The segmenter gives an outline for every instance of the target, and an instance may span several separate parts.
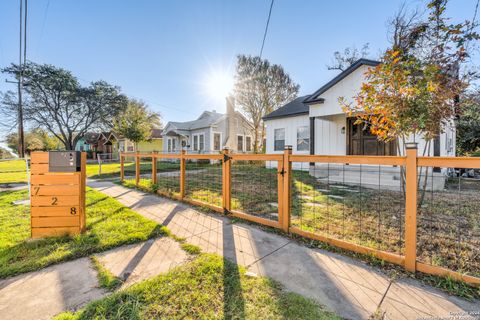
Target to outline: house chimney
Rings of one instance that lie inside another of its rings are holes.
[[[226,99],[226,111],[227,123],[228,127],[226,131],[227,135],[226,140],[224,146],[230,149],[231,150],[236,150],[236,143],[235,139],[236,135],[235,110],[235,100],[233,96],[229,95]]]

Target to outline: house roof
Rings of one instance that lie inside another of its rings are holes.
[[[303,102],[307,104],[318,103],[322,103],[324,100],[319,96],[342,80],[361,66],[365,65],[370,66],[376,66],[381,63],[378,61],[366,59],[363,58],[358,60],[331,80],[320,88]]]
[[[209,127],[210,126],[218,121],[224,114],[208,111],[204,111],[196,120],[184,122],[169,122],[166,127],[170,125],[179,130],[191,130]]]
[[[161,129],[154,129],[156,128],[152,129],[151,135],[150,138],[153,139],[160,139],[162,138],[163,130]]]
[[[84,137],[86,143],[88,144],[92,144],[96,143],[99,139],[101,135],[101,133],[90,132],[86,132],[88,133],[85,133],[83,137]]]
[[[263,120],[268,120],[278,118],[291,116],[295,116],[309,113],[309,106],[303,102],[311,96],[306,94],[306,96],[298,97],[290,102],[281,107],[274,111],[263,117]]]

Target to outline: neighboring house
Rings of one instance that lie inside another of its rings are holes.
[[[135,151],[148,153],[151,152],[162,152],[163,148],[163,139],[162,135],[163,129],[152,129],[151,135],[149,140],[143,141],[138,143],[138,150],[135,150],[135,143],[125,138],[119,138],[118,143],[119,141],[119,151],[122,152],[135,152]]]
[[[81,151],[86,151],[90,159],[97,159],[97,155],[101,154],[103,159],[118,159],[118,139],[113,132],[103,132],[99,133],[91,132],[86,132],[77,142],[74,150]]]
[[[228,147],[232,152],[240,153],[253,152],[253,126],[245,117],[235,110],[233,97],[227,99],[227,113],[223,114],[212,111],[204,111],[196,120],[185,122],[168,122],[163,131],[163,136],[164,140],[163,149],[163,153],[178,153],[182,148],[190,153],[219,153],[224,147]]]
[[[398,147],[399,141],[394,141],[387,143],[380,141],[363,126],[354,124],[355,119],[346,115],[343,111],[339,101],[339,97],[344,97],[347,102],[354,102],[354,97],[360,90],[362,84],[365,80],[365,72],[371,67],[376,66],[379,62],[366,59],[360,59],[312,94],[298,98],[267,115],[263,119],[266,125],[266,153],[282,153],[285,145],[291,145],[295,154],[330,155],[370,155],[387,156],[397,155],[398,150],[403,150],[403,146]],[[438,156],[455,156],[455,128],[453,123],[444,128],[443,132],[434,142],[431,147],[431,155]],[[418,149],[422,151],[426,143],[423,138],[417,136],[415,140],[419,144]],[[322,176],[322,171],[317,168],[312,168]],[[398,168],[394,168],[394,176],[396,180]],[[324,165],[317,164],[320,169]],[[297,168],[301,164],[296,164]]]

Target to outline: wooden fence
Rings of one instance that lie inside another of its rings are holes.
[[[477,274],[470,275],[420,260],[417,255],[417,204],[420,185],[418,178],[420,167],[439,168],[480,168],[480,159],[476,158],[452,157],[417,157],[417,148],[407,148],[406,156],[333,156],[311,155],[293,155],[290,147],[286,147],[283,154],[234,154],[226,150],[218,154],[187,154],[183,151],[178,154],[140,153],[121,153],[120,159],[121,173],[121,180],[125,180],[125,158],[135,159],[135,182],[138,186],[141,177],[140,170],[140,159],[151,159],[151,182],[156,183],[163,178],[157,176],[157,159],[179,161],[179,173],[176,177],[179,181],[179,192],[175,195],[159,191],[157,193],[196,205],[206,206],[217,212],[279,229],[286,232],[321,241],[343,249],[363,254],[371,255],[394,264],[400,265],[410,272],[418,271],[423,273],[450,277],[480,287],[480,279]],[[403,249],[399,252],[391,252],[391,250],[383,250],[310,230],[306,230],[292,224],[292,175],[294,171],[291,164],[310,166],[316,164],[370,165],[402,168],[402,180],[404,200],[403,213],[400,225]],[[240,210],[232,209],[232,163],[260,161],[274,163],[272,170],[276,170],[276,180],[278,215],[274,220]],[[186,197],[187,188],[186,179],[187,174],[186,163],[192,161],[204,160],[221,164],[221,205],[204,202]]]

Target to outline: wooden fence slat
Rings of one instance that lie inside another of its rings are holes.
[[[80,204],[80,197],[78,196],[59,196],[55,195],[51,196],[40,196],[32,195],[31,198],[31,206],[79,206]]]
[[[80,192],[79,187],[75,185],[65,185],[61,186],[55,185],[33,185],[35,186],[31,186],[31,194],[35,196],[36,195],[40,196],[59,195],[59,194],[67,196],[79,196]]]
[[[292,146],[285,146],[283,158],[283,186],[282,203],[283,201],[282,208],[282,212],[280,221],[279,221],[283,231],[288,232],[291,218],[291,163],[289,158],[292,154]]]
[[[35,175],[31,175],[31,184],[34,185],[80,185],[80,175],[75,173],[76,174],[57,174]]]
[[[417,146],[414,147],[407,147],[406,154],[407,152],[406,171],[406,183],[405,206],[405,269],[414,273],[416,269],[416,258],[417,236],[417,158]]]
[[[49,160],[49,156],[48,152],[32,152],[30,156],[31,165],[32,164],[48,164]]]
[[[418,157],[418,166],[420,167],[424,166],[429,167],[458,168],[480,168],[480,158],[476,157]]]
[[[78,216],[73,216],[71,217],[32,217],[31,220],[31,225],[33,228],[38,227],[72,227],[79,226],[79,221],[80,217]]]
[[[47,164],[32,164],[30,170],[31,174],[41,174],[48,173],[49,171],[49,165]]]
[[[374,165],[405,165],[405,157],[391,156],[341,156],[319,155],[292,155],[290,158],[292,162],[307,162],[330,163],[359,164]]]
[[[80,207],[78,206],[69,206],[67,207],[31,207],[31,217],[65,217],[80,216]]]
[[[59,227],[55,228],[32,228],[31,231],[32,238],[39,238],[49,236],[58,236],[71,235],[75,235],[80,233],[80,228],[78,227]]]

